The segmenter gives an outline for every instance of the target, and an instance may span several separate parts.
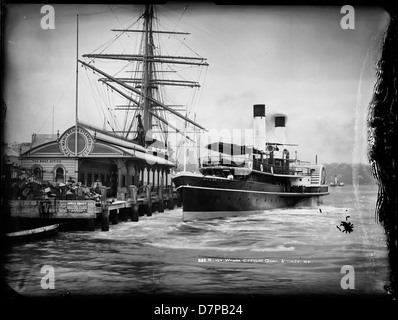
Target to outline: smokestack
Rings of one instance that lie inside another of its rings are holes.
[[[259,149],[257,150],[265,151],[266,149],[266,126],[265,105],[263,104],[255,104],[257,105],[253,105],[253,116],[254,144],[254,148]]]
[[[274,119],[275,123],[275,134],[277,141],[275,142],[279,143],[284,144],[286,143],[285,139],[286,131],[285,133],[286,126],[285,128],[287,118],[286,115],[282,114],[277,114],[279,115],[275,115]]]

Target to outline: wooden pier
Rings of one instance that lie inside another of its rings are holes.
[[[138,222],[140,216],[151,216],[153,212],[164,212],[165,208],[172,210],[179,202],[177,193],[171,184],[165,188],[161,186],[154,188],[150,185],[143,186],[140,194],[136,186],[131,185],[127,188],[119,188],[117,194],[117,198],[107,198],[107,187],[101,187],[101,201],[89,200],[66,200],[50,199],[28,200],[9,200],[9,210],[11,219],[15,221],[22,220],[39,221],[44,223],[47,221],[73,222],[80,221],[86,223],[86,230],[93,231],[96,229],[96,225],[100,224],[102,231],[109,231],[109,224],[118,224],[119,221],[129,221]]]

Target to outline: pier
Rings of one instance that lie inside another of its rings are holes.
[[[150,185],[143,186],[140,194],[136,186],[132,185],[127,188],[119,188],[116,198],[107,197],[107,188],[102,186],[100,201],[94,200],[82,200],[78,199],[60,200],[56,198],[29,200],[9,200],[9,215],[16,229],[22,221],[30,225],[57,222],[71,223],[78,222],[85,227],[86,231],[94,231],[99,224],[101,231],[109,231],[110,224],[114,225],[119,223],[119,221],[125,222],[129,220],[133,222],[139,222],[139,216],[151,216],[155,212],[164,212],[165,209],[170,210],[174,209],[179,202],[177,193],[172,185],[165,187],[154,187]]]
[[[75,122],[62,132],[53,129],[51,133],[32,133],[31,142],[22,142],[16,150],[12,149],[5,174],[7,217],[17,224],[21,220],[29,221],[30,227],[39,222],[52,223],[79,221],[84,222],[89,230],[94,230],[99,221],[102,230],[109,230],[109,226],[129,218],[137,223],[142,215],[151,216],[154,211],[162,212],[181,204],[171,180],[172,171],[177,168],[174,146],[174,133],[178,133],[186,139],[193,141],[187,134],[173,125],[169,116],[177,117],[185,122],[185,129],[188,124],[202,130],[206,129],[178,111],[173,105],[167,105],[158,94],[160,86],[200,86],[196,82],[166,79],[157,79],[157,70],[161,71],[161,64],[182,64],[194,66],[208,66],[205,58],[176,56],[157,56],[153,50],[159,46],[154,43],[152,24],[155,17],[152,5],[146,5],[141,16],[144,22],[141,34],[145,44],[138,53],[141,57],[156,56],[156,59],[146,59],[137,62],[136,75],[131,78],[137,83],[132,85],[131,79],[115,78],[108,64],[97,68],[90,63],[111,57],[107,54],[85,54],[79,59],[78,43],[79,33],[79,17],[76,21],[76,85]],[[127,107],[115,108],[126,111],[123,121],[124,125],[119,128],[107,120],[99,125],[88,119],[88,122],[79,120],[79,65],[84,72],[92,72],[98,80],[115,94],[128,102]],[[116,55],[111,58],[124,59],[123,55]]]
[[[168,160],[168,156],[155,151],[149,151],[142,146],[88,125],[79,124],[77,135],[78,144],[84,152],[74,157],[73,142],[76,135],[73,126],[62,134],[50,135],[32,135],[32,141],[26,149],[21,149],[16,163],[7,166],[5,181],[6,188],[4,196],[8,205],[8,217],[11,223],[10,231],[16,231],[23,227],[27,229],[52,223],[60,223],[71,226],[73,221],[80,225],[77,229],[95,230],[99,224],[102,230],[109,230],[109,224],[116,224],[129,218],[133,221],[139,221],[139,216],[145,215],[150,216],[154,211],[162,212],[166,209],[173,209],[178,200],[176,191],[171,180],[171,168],[175,167],[174,163]]]

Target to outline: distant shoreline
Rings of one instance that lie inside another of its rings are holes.
[[[326,175],[327,184],[334,182],[336,176],[338,183],[344,183],[344,185],[353,185],[353,176],[356,176],[358,179],[358,185],[377,185],[377,182],[372,175],[371,170],[370,164],[366,164],[360,163],[356,164],[348,163],[325,163]]]

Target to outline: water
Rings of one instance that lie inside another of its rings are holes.
[[[384,229],[375,221],[374,211],[377,194],[377,186],[345,186],[330,189],[330,195],[324,198],[324,205],[314,208],[302,208],[280,209],[258,212],[248,216],[193,222],[181,222],[182,212],[180,208],[162,213],[154,213],[152,217],[140,217],[139,223],[125,222],[110,226],[110,232],[87,232],[77,231],[61,232],[54,238],[12,246],[7,252],[3,267],[6,281],[10,287],[20,294],[28,296],[59,296],[68,292],[73,296],[88,296],[144,294],[223,294],[227,293],[261,295],[309,294],[356,295],[386,295],[383,287],[387,282],[389,273]],[[41,268],[46,265],[53,267],[55,289],[43,290],[41,286]],[[343,290],[341,286],[342,276],[341,269],[345,264],[354,267],[354,289]],[[352,233],[344,233],[337,228],[341,221],[349,221],[355,226]]]

